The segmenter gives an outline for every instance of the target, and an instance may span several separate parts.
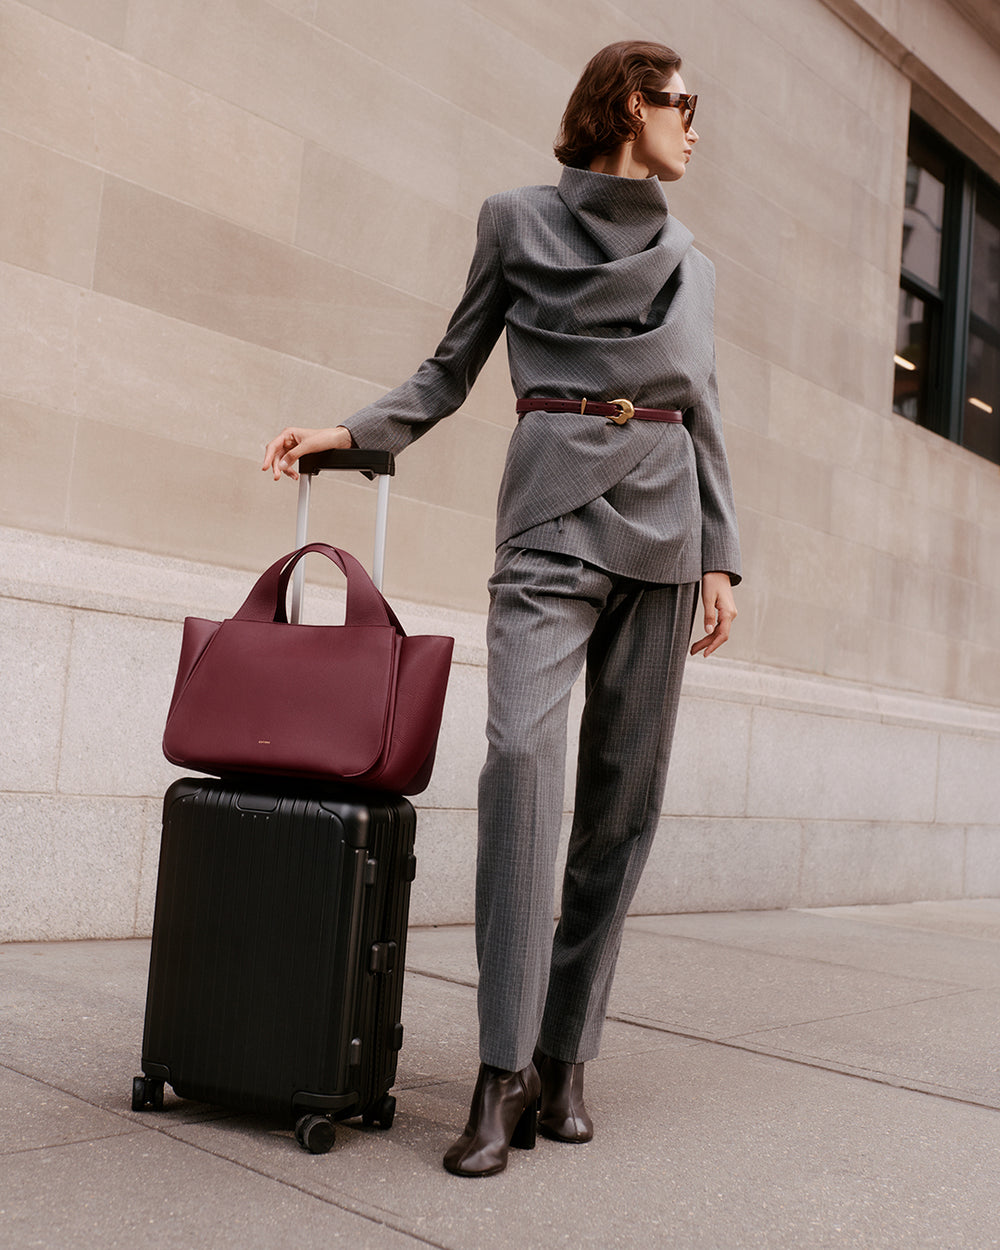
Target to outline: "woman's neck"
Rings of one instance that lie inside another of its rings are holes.
[[[620,177],[642,179],[651,177],[651,171],[633,160],[632,151],[634,145],[630,142],[624,142],[612,151],[595,157],[589,165],[590,171]]]

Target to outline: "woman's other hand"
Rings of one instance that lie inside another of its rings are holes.
[[[703,574],[701,588],[706,636],[692,645],[691,654],[703,653],[707,657],[725,643],[729,637],[731,626],[737,615],[736,607],[729,575],[723,572],[711,572]]]
[[[299,427],[288,427],[267,444],[261,471],[271,471],[276,482],[284,474],[296,481],[299,475],[294,466],[302,455],[328,450],[346,450],[352,447],[352,438],[349,430],[343,426],[323,429],[310,429]]]

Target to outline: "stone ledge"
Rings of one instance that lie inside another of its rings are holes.
[[[264,566],[257,573],[7,527],[0,527],[0,597],[110,614],[178,623],[190,614],[222,619],[236,611]],[[478,614],[393,599],[393,607],[408,632],[448,634],[456,638],[455,660],[460,663],[485,665],[485,618]],[[342,620],[345,596],[343,590],[310,582],[307,595],[307,619],[325,621]]]
[[[973,705],[882,687],[865,685],[819,674],[796,673],[748,662],[713,658],[705,663],[694,659],[685,670],[684,693],[692,697],[746,703],[780,709],[806,711],[814,715],[873,721],[894,725],[1000,738],[1000,710],[983,705]]]
[[[234,612],[252,586],[254,574],[250,572],[0,526],[0,597],[110,614],[176,622],[191,614],[222,618]],[[916,693],[716,657],[710,661],[694,660],[685,668],[684,693],[689,697],[804,711],[819,715],[987,737],[1000,737],[1000,709],[921,695]],[[407,631],[448,633],[456,638],[455,661],[460,664],[486,666],[485,615],[395,599],[392,604]],[[307,619],[325,621],[342,619],[344,592],[326,585],[309,584],[307,600]]]

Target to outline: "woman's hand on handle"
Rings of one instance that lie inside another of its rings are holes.
[[[731,626],[737,615],[729,574],[722,572],[708,572],[703,575],[701,589],[706,635],[691,646],[691,655],[702,653],[707,657],[725,643],[729,637]]]
[[[296,481],[299,475],[294,466],[302,455],[328,450],[347,450],[353,446],[351,432],[344,426],[322,429],[311,429],[300,427],[288,427],[267,444],[261,471],[271,471],[276,482],[283,474]]]

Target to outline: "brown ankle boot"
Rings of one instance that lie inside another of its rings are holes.
[[[486,1176],[501,1172],[506,1167],[509,1146],[530,1150],[535,1145],[536,1125],[536,1106],[540,1089],[540,1080],[533,1064],[518,1072],[509,1072],[483,1064],[480,1070],[465,1131],[444,1156],[444,1167],[451,1173],[462,1176]]]
[[[580,1143],[590,1141],[593,1136],[593,1123],[586,1109],[583,1096],[584,1064],[556,1060],[536,1049],[533,1060],[541,1081],[541,1095],[538,1128],[546,1137],[563,1142]]]

